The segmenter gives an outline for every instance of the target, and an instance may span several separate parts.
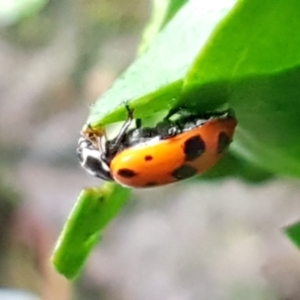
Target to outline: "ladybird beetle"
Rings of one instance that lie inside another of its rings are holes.
[[[89,126],[83,133],[78,143],[77,152],[81,165],[92,175],[108,181],[114,181],[124,186],[138,188],[150,187],[164,185],[189,178],[203,173],[215,165],[231,142],[237,122],[234,116],[230,110],[223,112],[203,116],[188,114],[181,114],[177,120],[171,120],[172,112],[161,122],[154,127],[142,127],[139,118],[134,129],[129,129],[133,119],[133,111],[127,107],[128,117],[117,136],[111,140],[107,140],[104,130],[96,131]]]

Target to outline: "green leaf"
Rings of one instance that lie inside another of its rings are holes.
[[[238,156],[231,152],[228,152],[218,163],[203,175],[198,177],[199,179],[203,180],[218,180],[228,176],[238,178],[248,183],[258,184],[274,178],[274,174],[273,174],[258,166]]]
[[[298,222],[284,228],[284,231],[285,233],[292,242],[300,249],[300,222]]]
[[[59,238],[55,249],[51,259],[53,264],[58,271],[68,278],[71,279],[77,276],[89,254],[98,242],[101,236],[102,231],[109,221],[117,214],[129,197],[130,190],[112,183],[107,183],[101,188],[92,188],[83,190],[79,196],[78,200],[70,214],[62,232]]]
[[[188,2],[173,18],[157,36],[149,49],[134,62],[127,70],[115,83],[112,88],[91,107],[91,111],[87,122],[94,127],[100,127],[106,124],[123,120],[126,118],[126,111],[124,106],[124,102],[129,102],[131,107],[135,108],[135,117],[146,117],[158,111],[169,110],[175,106],[181,95],[181,91],[186,73],[199,51],[204,45],[213,30],[220,20],[228,13],[235,3],[235,0],[225,0],[202,1],[194,0]]]
[[[212,3],[214,10],[205,9],[204,1],[191,1],[182,8],[157,37],[148,51],[135,62],[106,94],[92,108],[88,123],[97,126],[124,119],[126,114],[123,103],[128,100],[131,106],[136,108],[136,117],[144,117],[157,111],[166,110],[183,104],[199,112],[215,110],[226,104],[236,110],[239,125],[232,148],[240,155],[275,173],[299,177],[300,173],[299,155],[300,151],[300,142],[298,138],[298,129],[300,125],[300,91],[299,87],[300,69],[300,8],[298,0],[275,1],[243,0],[233,7],[234,2],[225,2],[223,10],[219,1]],[[206,44],[207,39],[217,24],[226,15]],[[199,18],[199,11],[203,14]]]
[[[139,49],[139,53],[143,53],[150,45],[157,34],[173,17],[188,0],[152,0],[152,6],[153,6],[151,19],[149,23],[145,29]]]
[[[212,110],[218,105],[229,103],[230,107],[234,108],[239,124],[232,149],[260,166],[278,174],[300,177],[300,163],[299,159],[300,147],[299,132],[300,124],[300,91],[299,87],[300,73],[300,6],[298,0],[282,0],[272,1],[246,0],[240,2],[221,23],[205,47],[201,52],[189,72],[184,83],[182,102],[188,103],[190,107],[195,107],[199,110]]]

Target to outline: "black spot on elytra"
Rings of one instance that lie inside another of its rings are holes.
[[[231,141],[231,140],[226,133],[222,132],[219,134],[218,141],[218,146],[217,150],[218,154],[222,153],[229,145]]]
[[[205,144],[204,142],[199,135],[195,135],[197,136],[194,136],[185,141],[184,146],[184,152],[186,156],[185,160],[187,161],[191,161],[194,160],[203,154],[205,150]]]
[[[158,183],[156,182],[149,182],[145,184],[145,187],[153,187],[158,185]]]
[[[173,171],[172,176],[179,180],[185,179],[193,176],[197,174],[198,170],[193,167],[189,165],[182,165],[182,166]]]
[[[154,158],[150,155],[147,155],[144,157],[145,161],[150,161]]]
[[[138,174],[136,173],[132,170],[128,169],[119,169],[118,171],[118,175],[125,178],[131,178],[136,176]]]

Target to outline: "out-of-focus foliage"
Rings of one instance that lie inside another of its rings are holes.
[[[300,248],[300,221],[299,221],[295,223],[285,227],[284,230],[285,233],[297,247],[299,250]]]
[[[49,1],[45,0],[3,0],[1,1],[0,2],[0,26],[3,25],[7,25],[16,22],[25,17],[29,17],[34,14],[41,10],[47,3]]]
[[[84,186],[88,186],[90,180],[79,167],[75,151],[76,143],[84,117],[87,113],[89,103],[106,88],[110,83],[131,61],[138,43],[139,35],[148,13],[146,2],[114,0],[108,2],[100,0],[84,1],[50,1],[35,3],[31,1],[21,1],[1,1],[0,50],[0,162],[2,182],[12,183],[8,193],[0,186],[1,227],[0,236],[1,251],[0,262],[1,268],[0,285],[5,286],[23,286],[36,293],[42,292],[40,286],[49,287],[47,280],[52,283],[61,280],[53,271],[49,258],[57,232],[62,226],[67,213],[59,215],[64,209],[69,210],[74,199],[69,193],[73,188],[77,191]],[[64,283],[50,292],[52,299],[65,299],[71,292]],[[12,191],[21,189],[20,206],[14,204],[19,200]],[[113,209],[103,209],[107,218],[112,218]],[[18,215],[13,218],[12,227],[7,218],[16,210]],[[5,243],[12,244],[13,251],[4,249]],[[50,189],[57,184],[61,187],[57,193]],[[97,216],[94,221],[101,227],[106,218],[97,219],[101,224],[96,222]],[[16,18],[7,20],[8,13],[15,14]],[[18,265],[26,264],[26,271],[18,269]],[[13,268],[6,256],[7,252],[11,257]],[[12,269],[17,275],[17,279],[9,273]],[[113,202],[110,207],[117,207],[117,202]],[[90,219],[86,229],[91,229]],[[50,180],[42,178],[50,174]],[[48,276],[56,277],[53,282]],[[55,212],[50,210],[55,205]],[[23,247],[20,254],[20,243]],[[54,204],[58,198],[58,205]],[[61,191],[67,189],[66,193]],[[31,265],[33,259],[35,264]]]

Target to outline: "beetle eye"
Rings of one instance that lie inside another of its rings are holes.
[[[100,160],[92,156],[87,156],[85,161],[84,163],[84,167],[88,170],[90,170],[93,175],[96,176],[97,172],[98,171],[102,169],[102,164]]]

